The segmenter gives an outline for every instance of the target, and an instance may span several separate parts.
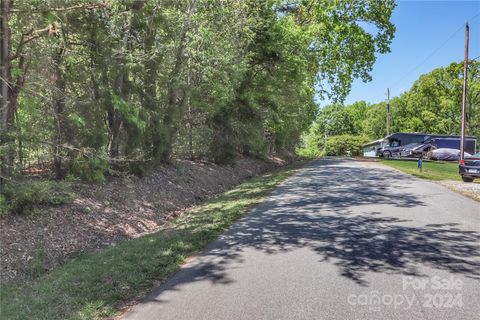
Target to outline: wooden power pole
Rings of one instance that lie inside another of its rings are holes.
[[[390,133],[390,92],[388,87],[387,89],[387,96],[386,113],[386,125],[387,137]]]
[[[460,162],[462,163],[464,160],[465,138],[466,132],[466,103],[467,87],[468,65],[469,38],[469,26],[467,21],[466,25],[465,38],[465,43],[464,66],[464,72],[462,100],[462,106],[461,129],[461,133],[460,154]]]

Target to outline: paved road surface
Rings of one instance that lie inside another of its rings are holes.
[[[320,160],[310,164],[288,180],[258,207],[237,223],[223,236],[190,262],[163,285],[153,291],[149,297],[126,315],[124,319],[176,319],[249,319],[383,319],[433,319],[480,319],[480,204],[436,184],[416,179],[376,163],[357,162],[346,160]]]

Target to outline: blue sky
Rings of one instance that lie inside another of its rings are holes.
[[[391,52],[387,54],[378,56],[372,72],[372,81],[364,83],[360,80],[355,80],[350,94],[344,102],[348,104],[361,100],[373,103],[385,100],[387,87],[390,87],[391,96],[396,96],[410,88],[415,80],[422,74],[427,73],[435,68],[463,60],[464,52],[464,26],[466,21],[476,15],[478,16],[469,22],[470,26],[470,58],[474,58],[480,55],[480,0],[475,1],[399,1],[391,19],[397,30],[391,46]],[[433,52],[438,49],[436,53],[425,61]],[[321,102],[320,106],[324,106],[327,102]],[[450,41],[446,41],[453,35]]]

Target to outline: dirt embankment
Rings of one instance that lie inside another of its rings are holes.
[[[1,267],[0,280],[5,281],[25,278],[29,265],[40,256],[44,268],[51,269],[81,253],[114,245],[119,242],[155,231],[168,219],[179,214],[187,208],[225,191],[247,178],[267,171],[285,163],[277,158],[269,161],[240,157],[233,166],[221,166],[206,162],[176,161],[170,165],[161,167],[142,179],[133,176],[118,178],[112,178],[104,185],[78,184],[74,186],[76,198],[72,204],[46,208],[45,213],[41,215],[21,216],[10,216],[0,220],[0,241]]]

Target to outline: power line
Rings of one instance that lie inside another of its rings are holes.
[[[459,31],[463,30],[465,26],[463,25],[462,25],[451,34],[447,39],[431,53],[420,63],[417,65],[391,86],[389,87],[394,87],[404,80],[415,71],[422,66],[432,57],[448,43]],[[475,19],[480,16],[480,12],[479,12],[469,19],[469,21],[473,21]],[[476,58],[472,60],[474,60],[478,58],[479,57]]]

